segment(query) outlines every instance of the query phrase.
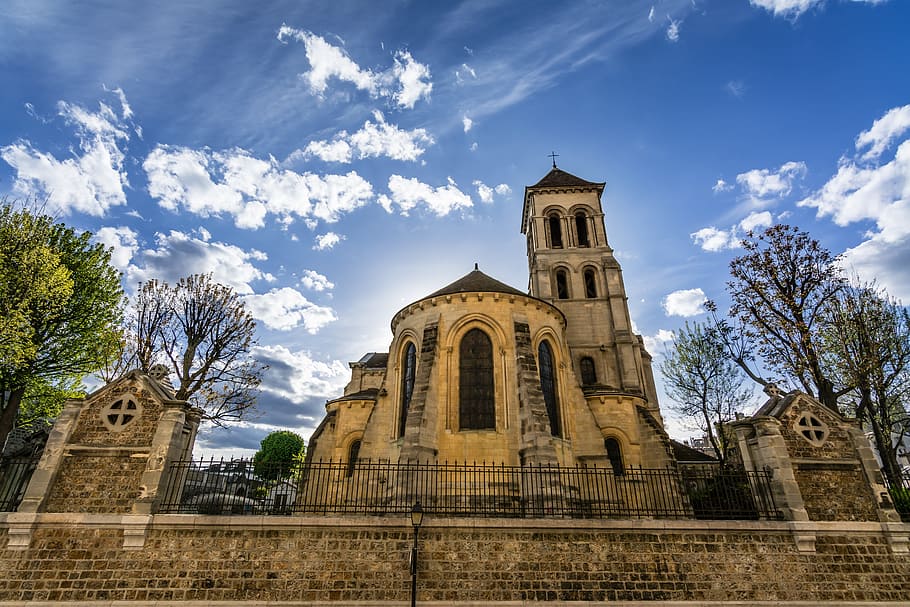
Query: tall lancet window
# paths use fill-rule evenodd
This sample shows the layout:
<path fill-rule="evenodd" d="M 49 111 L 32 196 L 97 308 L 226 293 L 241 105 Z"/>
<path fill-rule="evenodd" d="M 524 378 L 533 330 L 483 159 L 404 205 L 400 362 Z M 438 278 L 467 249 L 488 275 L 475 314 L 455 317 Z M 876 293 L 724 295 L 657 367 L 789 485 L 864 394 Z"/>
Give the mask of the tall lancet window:
<path fill-rule="evenodd" d="M 578 247 L 589 247 L 590 245 L 588 234 L 587 218 L 585 214 L 580 212 L 575 215 L 576 232 L 578 241 Z"/>
<path fill-rule="evenodd" d="M 463 430 L 495 429 L 495 407 L 494 384 L 493 351 L 491 339 L 481 329 L 472 329 L 463 336 L 459 349 L 459 427 Z"/>
<path fill-rule="evenodd" d="M 559 412 L 559 406 L 557 398 L 557 387 L 553 356 L 552 351 L 547 341 L 542 341 L 539 346 L 538 351 L 538 359 L 541 390 L 542 391 L 550 424 L 551 434 L 555 436 L 561 436 L 561 423 Z"/>
<path fill-rule="evenodd" d="M 585 298 L 597 298 L 596 278 L 594 268 L 586 268 L 583 273 L 584 284 L 585 288 Z"/>
<path fill-rule="evenodd" d="M 558 299 L 569 299 L 569 295 L 568 276 L 565 270 L 560 269 L 555 272 L 556 286 L 556 294 Z"/>
<path fill-rule="evenodd" d="M 559 215 L 554 213 L 548 216 L 548 223 L 550 235 L 551 248 L 562 248 L 563 246 L 561 223 L 561 219 Z"/>
<path fill-rule="evenodd" d="M 409 406 L 413 392 L 416 373 L 416 348 L 413 342 L 409 342 L 405 352 L 401 380 L 401 392 L 400 411 L 399 428 L 398 437 L 404 436 Z"/>
<path fill-rule="evenodd" d="M 610 463 L 615 476 L 623 475 L 625 470 L 624 465 L 621 446 L 617 439 L 612 437 L 605 439 L 605 446 Z"/>

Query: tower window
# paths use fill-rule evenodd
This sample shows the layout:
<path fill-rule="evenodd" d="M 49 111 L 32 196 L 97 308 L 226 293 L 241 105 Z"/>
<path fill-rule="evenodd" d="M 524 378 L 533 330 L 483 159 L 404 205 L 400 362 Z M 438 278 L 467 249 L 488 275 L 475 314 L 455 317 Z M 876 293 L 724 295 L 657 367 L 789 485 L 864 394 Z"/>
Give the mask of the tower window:
<path fill-rule="evenodd" d="M 353 475 L 359 458 L 359 453 L 361 446 L 361 440 L 354 440 L 349 448 L 348 461 L 346 475 L 349 477 Z"/>
<path fill-rule="evenodd" d="M 593 359 L 590 357 L 582 357 L 580 360 L 580 366 L 582 385 L 587 386 L 596 384 L 597 382 L 595 367 Z"/>
<path fill-rule="evenodd" d="M 554 368 L 552 351 L 547 341 L 542 341 L 539 346 L 538 353 L 540 383 L 549 419 L 551 434 L 555 436 L 561 436 L 561 427 L 557 397 L 556 382 L 556 377 Z"/>
<path fill-rule="evenodd" d="M 555 275 L 556 283 L 556 293 L 558 299 L 569 299 L 568 278 L 566 271 L 561 269 L 556 271 Z"/>
<path fill-rule="evenodd" d="M 583 273 L 586 298 L 597 298 L 597 293 L 595 271 L 591 268 L 586 268 Z"/>
<path fill-rule="evenodd" d="M 619 441 L 613 437 L 605 439 L 605 446 L 607 453 L 614 475 L 620 476 L 624 474 L 624 466 L 621 447 Z"/>
<path fill-rule="evenodd" d="M 590 245 L 588 236 L 587 219 L 584 213 L 579 212 L 575 216 L 575 222 L 578 241 L 578 247 L 589 247 Z"/>
<path fill-rule="evenodd" d="M 562 248 L 563 246 L 561 227 L 561 219 L 558 214 L 553 214 L 548 217 L 548 222 L 550 235 L 551 248 Z"/>
<path fill-rule="evenodd" d="M 404 436 L 409 406 L 413 391 L 415 379 L 416 363 L 416 348 L 413 342 L 409 342 L 405 352 L 402 376 L 399 428 L 398 437 Z"/>
<path fill-rule="evenodd" d="M 464 430 L 495 429 L 495 408 L 493 354 L 492 341 L 481 329 L 472 329 L 464 335 L 459 348 L 459 427 Z"/>

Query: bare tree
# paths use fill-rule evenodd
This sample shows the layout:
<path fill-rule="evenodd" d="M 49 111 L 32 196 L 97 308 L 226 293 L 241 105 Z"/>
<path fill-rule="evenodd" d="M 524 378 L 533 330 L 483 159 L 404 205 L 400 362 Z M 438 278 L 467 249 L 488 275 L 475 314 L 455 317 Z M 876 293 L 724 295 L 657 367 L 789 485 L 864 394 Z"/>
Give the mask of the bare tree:
<path fill-rule="evenodd" d="M 674 402 L 670 408 L 691 420 L 708 438 L 717 455 L 722 467 L 727 465 L 728 454 L 732 446 L 732 436 L 723 428 L 752 398 L 752 390 L 743 387 L 745 379 L 737 365 L 728 358 L 725 347 L 714 329 L 705 327 L 698 323 L 686 324 L 684 328 L 674 332 L 672 345 L 665 354 L 665 358 L 659 366 L 667 393 Z"/>
<path fill-rule="evenodd" d="M 897 459 L 896 447 L 905 432 L 908 415 L 905 404 L 910 396 L 910 314 L 901 304 L 872 284 L 846 287 L 828 309 L 828 327 L 825 333 L 826 356 L 837 373 L 842 376 L 842 383 L 857 386 L 847 397 L 853 397 L 851 405 L 859 421 L 871 429 L 882 463 L 882 467 L 892 486 L 900 486 L 901 471 Z"/>
<path fill-rule="evenodd" d="M 852 389 L 853 385 L 835 386 L 835 377 L 825 364 L 823 357 L 822 333 L 826 319 L 826 308 L 838 295 L 846 284 L 836 264 L 837 258 L 804 231 L 780 223 L 755 236 L 751 231 L 743 242 L 746 253 L 730 262 L 731 279 L 727 284 L 732 301 L 731 316 L 740 324 L 741 333 L 723 321 L 719 326 L 738 364 L 760 383 L 768 383 L 747 365 L 755 355 L 771 371 L 796 382 L 809 394 L 814 396 L 831 409 L 838 411 L 838 398 Z"/>
<path fill-rule="evenodd" d="M 165 282 L 154 280 L 141 284 L 130 310 L 117 362 L 106 373 L 108 379 L 130 368 L 138 367 L 147 372 L 154 364 L 165 364 L 176 376 L 176 398 L 190 401 L 205 412 L 205 419 L 218 425 L 239 419 L 255 406 L 256 395 L 265 366 L 253 359 L 251 351 L 257 343 L 255 336 L 256 324 L 239 295 L 231 288 L 213 281 L 211 275 L 196 274 L 181 279 L 173 286 Z"/>

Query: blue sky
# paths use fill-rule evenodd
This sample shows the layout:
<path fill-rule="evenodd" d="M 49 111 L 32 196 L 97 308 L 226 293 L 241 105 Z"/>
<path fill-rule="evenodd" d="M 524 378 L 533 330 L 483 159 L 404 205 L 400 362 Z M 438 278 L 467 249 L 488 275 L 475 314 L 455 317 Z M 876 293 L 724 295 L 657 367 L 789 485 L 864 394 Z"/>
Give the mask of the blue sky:
<path fill-rule="evenodd" d="M 269 429 L 292 428 L 308 436 L 348 376 L 347 362 L 389 347 L 391 317 L 399 308 L 472 270 L 474 264 L 501 281 L 526 289 L 527 263 L 519 224 L 523 188 L 546 174 L 554 150 L 560 167 L 587 180 L 607 182 L 604 198 L 608 236 L 622 265 L 633 319 L 657 357 L 670 333 L 688 319 L 704 319 L 703 298 L 724 302 L 727 267 L 745 230 L 787 221 L 809 231 L 863 278 L 874 278 L 893 295 L 910 302 L 910 3 L 903 0 L 686 0 L 538 2 L 246 2 L 241 0 L 147 3 L 11 0 L 0 14 L 0 196 L 46 196 L 62 219 L 112 246 L 128 292 L 148 277 L 173 281 L 191 272 L 208 272 L 241 292 L 260 323 L 258 357 L 269 365 L 256 418 L 227 430 L 203 433 L 196 453 L 251 453 Z M 670 419 L 671 435 L 684 436 L 687 429 Z"/>

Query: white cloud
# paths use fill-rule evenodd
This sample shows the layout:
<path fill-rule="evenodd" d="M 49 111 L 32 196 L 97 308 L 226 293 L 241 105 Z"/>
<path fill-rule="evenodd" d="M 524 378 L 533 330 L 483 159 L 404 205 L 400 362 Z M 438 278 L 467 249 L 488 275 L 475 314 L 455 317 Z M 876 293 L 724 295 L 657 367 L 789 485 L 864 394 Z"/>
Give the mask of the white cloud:
<path fill-rule="evenodd" d="M 824 186 L 796 204 L 816 208 L 817 217 L 830 216 L 837 225 L 844 226 L 860 222 L 874 222 L 877 229 L 867 232 L 865 241 L 845 252 L 845 264 L 853 268 L 862 279 L 875 279 L 893 295 L 905 300 L 910 299 L 907 262 L 910 257 L 910 138 L 905 138 L 897 147 L 893 160 L 880 159 L 891 143 L 908 132 L 904 107 L 891 109 L 856 138 L 857 152 L 869 145 L 871 149 L 856 158 L 841 158 L 837 171 Z"/>
<path fill-rule="evenodd" d="M 855 144 L 857 151 L 866 146 L 871 146 L 862 157 L 863 161 L 876 160 L 899 137 L 910 129 L 910 104 L 905 106 L 892 108 L 879 119 L 875 121 L 870 129 L 864 131 L 857 136 Z"/>
<path fill-rule="evenodd" d="M 681 290 L 673 292 L 666 296 L 662 304 L 667 316 L 678 316 L 687 317 L 699 315 L 705 312 L 703 305 L 707 300 L 706 296 L 701 288 Z"/>
<path fill-rule="evenodd" d="M 284 287 L 271 290 L 263 294 L 251 294 L 244 298 L 244 302 L 252 315 L 271 329 L 286 331 L 301 325 L 311 334 L 315 334 L 325 325 L 338 319 L 331 308 L 317 305 L 309 301 L 298 291 L 289 287 Z"/>
<path fill-rule="evenodd" d="M 399 51 L 395 57 L 395 62 L 392 72 L 394 78 L 399 84 L 400 88 L 393 93 L 393 98 L 399 107 L 411 109 L 422 98 L 429 98 L 433 84 L 429 82 L 430 76 L 429 68 L 425 65 L 415 61 L 408 51 Z"/>
<path fill-rule="evenodd" d="M 472 207 L 472 202 L 469 196 L 459 190 L 454 180 L 450 177 L 447 185 L 435 188 L 414 178 L 407 178 L 394 174 L 389 179 L 388 188 L 392 196 L 380 195 L 378 201 L 387 211 L 391 213 L 393 204 L 397 206 L 402 214 L 406 215 L 413 209 L 422 205 L 438 216 L 443 216 L 456 209 Z"/>
<path fill-rule="evenodd" d="M 773 221 L 772 214 L 768 211 L 761 212 L 752 212 L 747 217 L 740 221 L 739 227 L 742 231 L 747 232 L 754 230 L 761 227 L 768 227 L 772 225 Z"/>
<path fill-rule="evenodd" d="M 433 144 L 434 140 L 425 129 L 419 128 L 407 131 L 386 123 L 382 114 L 376 110 L 374 114 L 375 124 L 367 119 L 361 129 L 351 135 L 344 131 L 339 132 L 332 141 L 317 141 L 309 143 L 302 152 L 295 152 L 292 156 L 301 155 L 306 158 L 315 156 L 326 162 L 335 162 L 350 163 L 356 153 L 359 159 L 384 156 L 397 160 L 408 161 L 415 161 L 426 151 L 424 146 Z"/>
<path fill-rule="evenodd" d="M 674 42 L 678 42 L 680 34 L 680 27 L 683 21 L 679 20 L 674 20 L 668 16 L 669 22 L 666 32 L 666 37 L 669 41 Z"/>
<path fill-rule="evenodd" d="M 478 148 L 478 144 L 477 142 L 473 142 L 470 147 L 470 151 L 475 152 Z"/>
<path fill-rule="evenodd" d="M 76 132 L 80 152 L 60 161 L 51 154 L 37 150 L 25 139 L 0 148 L 0 157 L 16 171 L 15 190 L 25 195 L 49 199 L 50 207 L 63 213 L 79 212 L 102 217 L 111 207 L 126 204 L 124 187 L 129 185 L 126 172 L 123 167 L 124 155 L 120 148 L 121 143 L 129 140 L 127 120 L 132 113 L 123 96 L 122 110 L 120 116 L 108 105 L 100 102 L 98 112 L 92 112 L 80 106 L 61 101 L 57 105 L 58 113 Z"/>
<path fill-rule="evenodd" d="M 770 12 L 775 16 L 779 16 L 787 18 L 795 19 L 805 12 L 816 6 L 821 6 L 825 0 L 750 0 L 750 5 L 762 8 Z M 851 0 L 855 2 L 863 2 L 871 4 L 878 4 L 887 0 Z"/>
<path fill-rule="evenodd" d="M 139 250 L 139 245 L 136 232 L 128 227 L 122 226 L 117 227 L 103 227 L 96 232 L 93 236 L 94 240 L 111 249 L 111 262 L 115 268 L 123 272 L 126 271 L 134 255 Z"/>
<path fill-rule="evenodd" d="M 479 180 L 475 180 L 472 184 L 476 187 L 479 199 L 484 203 L 492 203 L 494 200 L 494 194 L 502 196 L 508 196 L 511 192 L 511 188 L 506 184 L 500 184 L 494 187 L 488 186 Z"/>
<path fill-rule="evenodd" d="M 371 97 L 384 97 L 392 99 L 400 108 L 412 109 L 418 100 L 429 97 L 433 85 L 430 81 L 430 70 L 427 66 L 414 60 L 409 51 L 401 50 L 394 54 L 394 64 L 388 70 L 378 73 L 362 68 L 341 48 L 333 45 L 318 35 L 283 24 L 276 35 L 282 43 L 289 39 L 294 39 L 304 44 L 305 50 L 311 69 L 301 75 L 308 83 L 311 91 L 320 97 L 324 96 L 330 80 L 335 79 L 353 84 L 357 89 L 367 92 Z"/>
<path fill-rule="evenodd" d="M 734 188 L 733 186 L 722 179 L 720 177 L 712 188 L 713 193 L 720 193 L 728 191 Z"/>
<path fill-rule="evenodd" d="M 705 251 L 714 252 L 735 248 L 739 246 L 739 242 L 733 230 L 725 231 L 712 226 L 703 228 L 689 235 L 693 241 Z"/>
<path fill-rule="evenodd" d="M 649 22 L 653 22 L 655 15 L 655 7 L 652 5 L 650 8 L 648 15 L 648 20 Z"/>
<path fill-rule="evenodd" d="M 784 164 L 776 171 L 765 169 L 754 169 L 737 175 L 736 180 L 745 194 L 751 198 L 754 203 L 760 204 L 789 195 L 792 190 L 794 180 L 805 176 L 807 168 L 805 163 L 792 161 Z"/>
<path fill-rule="evenodd" d="M 337 395 L 346 383 L 349 376 L 349 368 L 338 360 L 324 362 L 314 359 L 311 353 L 304 351 L 292 351 L 281 345 L 257 346 L 251 351 L 253 357 L 268 364 L 271 370 L 263 378 L 261 389 L 296 403 L 301 403 L 315 396 L 325 399 Z"/>
<path fill-rule="evenodd" d="M 148 192 L 164 208 L 175 211 L 182 208 L 202 217 L 231 215 L 237 227 L 252 229 L 262 227 L 268 214 L 276 215 L 286 225 L 292 222 L 294 217 L 331 223 L 337 221 L 341 215 L 367 204 L 373 196 L 371 184 L 352 171 L 345 175 L 302 173 L 282 169 L 274 158 L 258 159 L 241 149 L 218 152 L 158 145 L 142 163 L 148 177 Z"/>
<path fill-rule="evenodd" d="M 318 235 L 315 238 L 316 243 L 313 248 L 313 250 L 323 251 L 331 249 L 345 238 L 344 236 L 333 232 L 327 232 L 326 234 Z"/>
<path fill-rule="evenodd" d="M 327 279 L 327 277 L 312 270 L 307 269 L 303 271 L 303 275 L 300 280 L 300 284 L 306 288 L 316 291 L 323 291 L 333 289 L 335 285 Z"/>
<path fill-rule="evenodd" d="M 469 132 L 473 126 L 473 120 L 466 115 L 464 115 L 462 119 L 463 129 L 465 133 Z"/>
<path fill-rule="evenodd" d="M 173 283 L 186 275 L 211 273 L 216 282 L 229 286 L 242 295 L 252 294 L 254 290 L 250 283 L 261 280 L 270 281 L 275 278 L 256 267 L 253 262 L 267 260 L 265 253 L 254 249 L 245 250 L 233 244 L 207 241 L 172 229 L 168 234 L 156 233 L 155 248 L 142 250 L 135 254 L 133 261 L 126 270 L 127 278 L 134 286 L 136 282 L 158 279 Z"/>
<path fill-rule="evenodd" d="M 664 329 L 660 329 L 654 336 L 643 336 L 645 348 L 652 356 L 660 356 L 667 345 L 673 341 L 673 334 L 671 331 Z"/>

